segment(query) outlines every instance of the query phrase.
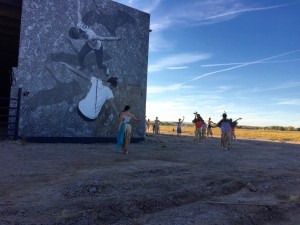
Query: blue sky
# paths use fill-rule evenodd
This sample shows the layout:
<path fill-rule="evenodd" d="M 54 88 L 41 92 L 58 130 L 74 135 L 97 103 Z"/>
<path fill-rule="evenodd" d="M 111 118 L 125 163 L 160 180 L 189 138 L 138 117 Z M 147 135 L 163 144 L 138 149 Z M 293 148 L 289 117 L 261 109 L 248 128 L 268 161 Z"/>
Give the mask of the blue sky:
<path fill-rule="evenodd" d="M 190 122 L 194 117 L 193 112 L 198 111 L 206 121 L 210 116 L 215 123 L 221 119 L 221 114 L 226 111 L 229 118 L 236 119 L 241 117 L 240 125 L 265 126 L 275 125 L 300 127 L 300 4 L 300 0 L 200 0 L 115 0 L 115 1 L 148 13 L 151 17 L 150 28 L 154 31 L 150 33 L 146 114 L 150 120 L 154 120 L 156 116 L 162 121 L 178 121 L 179 117 L 185 116 L 185 121 Z"/>

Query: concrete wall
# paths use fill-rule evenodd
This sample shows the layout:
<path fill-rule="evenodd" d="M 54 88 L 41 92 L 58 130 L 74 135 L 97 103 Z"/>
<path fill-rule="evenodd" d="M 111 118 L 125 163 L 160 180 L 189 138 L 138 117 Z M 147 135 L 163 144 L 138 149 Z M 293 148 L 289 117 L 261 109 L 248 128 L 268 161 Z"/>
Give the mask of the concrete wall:
<path fill-rule="evenodd" d="M 62 0 L 23 0 L 19 58 L 18 68 L 15 69 L 15 82 L 13 86 L 11 95 L 15 95 L 16 89 L 22 86 L 23 93 L 20 120 L 20 135 L 33 138 L 115 138 L 118 127 L 118 114 L 128 103 L 131 107 L 131 112 L 142 119 L 145 115 L 148 53 L 150 15 L 110 0 L 74 0 L 70 1 Z M 133 122 L 133 138 L 143 138 L 145 131 L 145 122 Z"/>

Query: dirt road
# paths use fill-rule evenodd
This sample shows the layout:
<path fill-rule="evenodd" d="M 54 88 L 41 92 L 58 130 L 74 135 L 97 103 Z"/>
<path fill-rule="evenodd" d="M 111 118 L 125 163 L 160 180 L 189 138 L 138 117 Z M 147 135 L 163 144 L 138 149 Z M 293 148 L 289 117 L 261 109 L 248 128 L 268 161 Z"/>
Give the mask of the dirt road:
<path fill-rule="evenodd" d="M 300 144 L 277 143 L 261 141 L 241 140 L 234 142 L 230 151 L 221 151 L 219 138 L 206 139 L 197 145 L 192 143 L 192 137 L 186 136 L 158 135 L 157 137 L 148 136 L 145 142 L 130 145 L 129 154 L 125 155 L 115 151 L 114 144 L 47 144 L 0 141 L 0 165 L 1 169 L 0 186 L 0 225 L 13 224 L 70 224 L 89 225 L 94 224 L 125 225 L 188 225 L 193 224 L 202 225 L 300 225 Z"/>

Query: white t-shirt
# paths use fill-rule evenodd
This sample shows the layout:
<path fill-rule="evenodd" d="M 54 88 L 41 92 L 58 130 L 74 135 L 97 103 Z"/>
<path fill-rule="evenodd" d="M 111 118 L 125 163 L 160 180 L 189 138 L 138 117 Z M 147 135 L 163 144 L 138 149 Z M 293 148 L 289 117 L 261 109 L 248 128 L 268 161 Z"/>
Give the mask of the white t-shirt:
<path fill-rule="evenodd" d="M 103 85 L 101 80 L 95 77 L 92 77 L 91 80 L 92 85 L 88 93 L 84 99 L 79 102 L 78 107 L 82 114 L 88 118 L 91 119 L 95 119 L 97 118 L 100 111 L 106 100 L 113 98 L 114 98 L 113 94 L 110 88 Z"/>

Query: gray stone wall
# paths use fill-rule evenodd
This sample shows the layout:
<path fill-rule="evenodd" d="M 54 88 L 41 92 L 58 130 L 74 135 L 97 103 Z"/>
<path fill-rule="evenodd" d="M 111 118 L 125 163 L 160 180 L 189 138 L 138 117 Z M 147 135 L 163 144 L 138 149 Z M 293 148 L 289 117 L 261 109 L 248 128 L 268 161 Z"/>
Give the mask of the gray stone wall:
<path fill-rule="evenodd" d="M 23 0 L 19 57 L 19 61 L 12 93 L 19 87 L 22 87 L 23 92 L 20 117 L 20 136 L 33 137 L 115 137 L 118 129 L 118 114 L 128 103 L 131 107 L 131 112 L 140 118 L 144 118 L 145 114 L 147 74 L 149 32 L 150 15 L 123 5 L 107 0 Z M 144 137 L 145 129 L 145 122 L 133 122 L 133 137 Z"/>

